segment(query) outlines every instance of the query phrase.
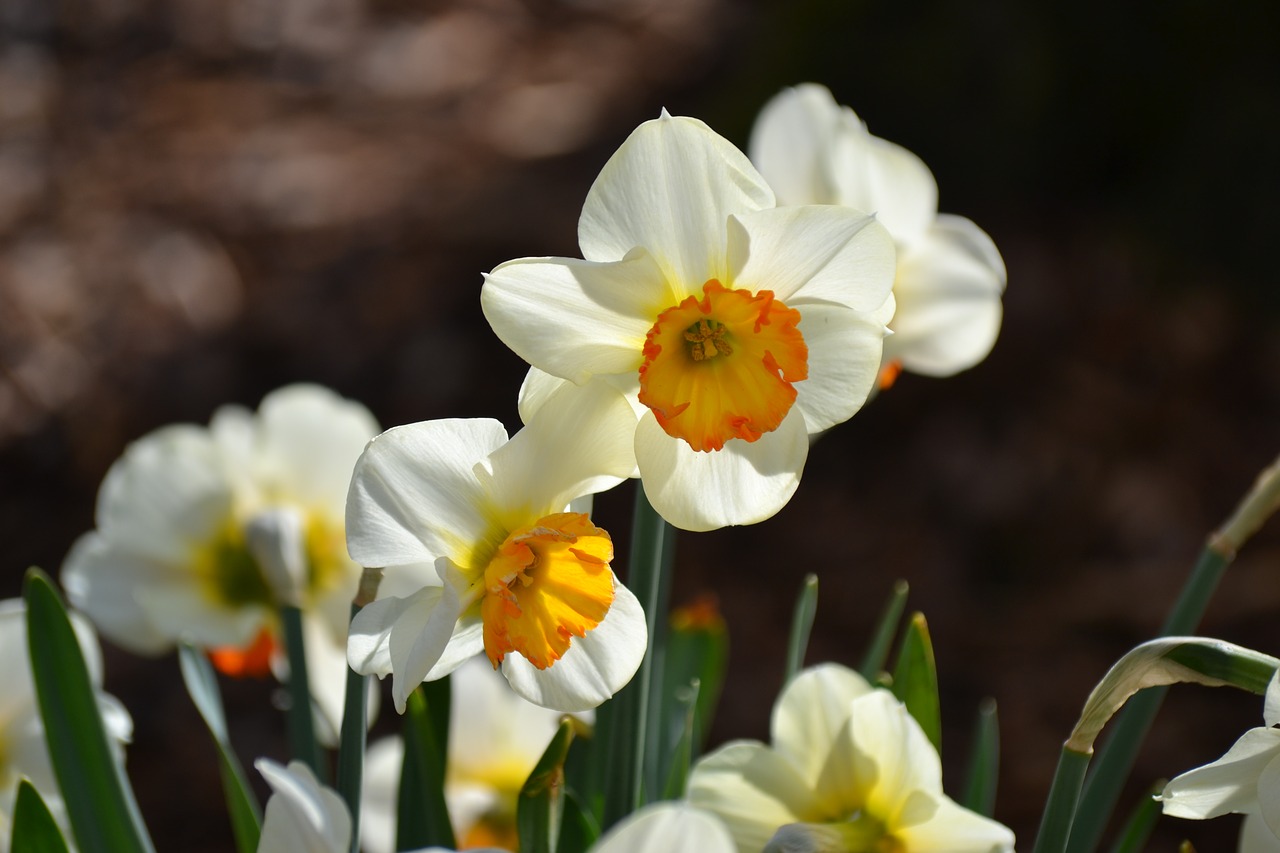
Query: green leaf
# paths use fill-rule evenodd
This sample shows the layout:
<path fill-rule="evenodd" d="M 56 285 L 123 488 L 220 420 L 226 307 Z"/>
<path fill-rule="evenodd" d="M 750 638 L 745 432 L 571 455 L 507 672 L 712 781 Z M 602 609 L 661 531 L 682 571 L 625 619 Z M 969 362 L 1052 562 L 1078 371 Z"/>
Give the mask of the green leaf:
<path fill-rule="evenodd" d="M 871 642 L 859 670 L 860 674 L 870 682 L 875 683 L 884 670 L 893 638 L 897 634 L 899 622 L 905 608 L 909 587 L 905 580 L 897 580 L 878 622 Z"/>
<path fill-rule="evenodd" d="M 574 739 L 576 722 L 571 718 L 565 718 L 521 790 L 517 805 L 517 829 L 522 853 L 556 853 L 559 845 L 564 805 L 564 767 L 570 746 Z"/>
<path fill-rule="evenodd" d="M 813 623 L 815 618 L 818 598 L 818 577 L 810 572 L 805 578 L 795 604 L 788 644 L 783 686 L 789 683 L 802 668 Z"/>
<path fill-rule="evenodd" d="M 941 753 L 941 720 L 936 667 L 932 645 L 924 616 L 918 612 L 913 615 L 904 632 L 897 662 L 893 674 L 892 691 L 917 721 L 937 750 Z"/>
<path fill-rule="evenodd" d="M 1161 813 L 1161 804 L 1156 798 L 1162 791 L 1166 783 L 1162 780 L 1154 785 L 1140 800 L 1127 821 L 1115 843 L 1111 849 L 1111 853 L 1140 853 L 1144 850 Z"/>
<path fill-rule="evenodd" d="M 586 808 L 579 796 L 572 789 L 566 788 L 564 792 L 562 822 L 558 853 L 586 853 L 597 840 L 600 834 L 599 826 L 590 810 Z"/>
<path fill-rule="evenodd" d="M 179 662 L 184 682 L 194 704 L 210 731 L 219 755 L 222 786 L 227 804 L 237 848 L 242 853 L 253 853 L 257 848 L 261 828 L 262 812 L 237 756 L 230 744 L 220 692 L 213 669 L 204 654 L 186 644 L 179 646 Z"/>
<path fill-rule="evenodd" d="M 723 619 L 712 602 L 704 600 L 685 607 L 678 608 L 672 613 L 667 643 L 661 711 L 663 720 L 662 735 L 653 746 L 662 758 L 659 766 L 664 783 L 670 779 L 676 747 L 682 740 L 688 727 L 686 704 L 680 699 L 689 695 L 689 685 L 696 680 L 699 685 L 696 695 L 695 724 L 687 758 L 692 761 L 699 755 L 711 724 L 724 680 L 728 656 L 728 633 Z"/>
<path fill-rule="evenodd" d="M 50 756 L 79 850 L 86 853 L 152 853 L 153 847 L 122 767 L 110 748 L 84 658 L 66 611 L 48 576 L 33 568 L 25 575 L 24 592 L 27 610 L 28 646 L 32 671 Z"/>
<path fill-rule="evenodd" d="M 698 679 L 693 679 L 682 692 L 673 694 L 671 716 L 674 717 L 683 709 L 684 723 L 678 739 L 671 750 L 672 759 L 662 798 L 672 800 L 680 799 L 684 797 L 688 777 L 693 759 L 699 726 L 697 714 L 700 685 Z"/>
<path fill-rule="evenodd" d="M 404 737 L 405 749 L 398 800 L 397 850 L 437 846 L 455 850 L 456 844 L 443 793 L 447 737 L 447 729 L 442 735 L 437 718 L 443 716 L 447 728 L 448 710 L 447 684 L 444 689 L 445 699 L 442 709 L 439 702 L 429 702 L 424 692 L 424 684 L 409 694 L 404 721 Z"/>
<path fill-rule="evenodd" d="M 10 850 L 25 853 L 68 853 L 68 847 L 56 822 L 38 792 L 28 780 L 23 778 L 19 783 L 14 807 Z"/>
<path fill-rule="evenodd" d="M 999 735 L 996 703 L 992 698 L 981 702 L 976 722 L 965 789 L 961 802 L 966 808 L 988 817 L 993 817 L 999 769 Z"/>

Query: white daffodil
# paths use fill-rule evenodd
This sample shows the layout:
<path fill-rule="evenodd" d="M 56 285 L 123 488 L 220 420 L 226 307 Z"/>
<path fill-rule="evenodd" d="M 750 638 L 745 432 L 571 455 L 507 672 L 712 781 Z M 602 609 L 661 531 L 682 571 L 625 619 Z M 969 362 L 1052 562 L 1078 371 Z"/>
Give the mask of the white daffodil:
<path fill-rule="evenodd" d="M 614 552 L 610 537 L 582 512 L 566 511 L 572 500 L 615 486 L 633 470 L 631 443 L 635 417 L 623 396 L 607 385 L 597 384 L 577 394 L 572 387 L 550 398 L 530 424 L 509 440 L 501 424 L 488 419 L 430 421 L 391 429 L 373 441 L 355 466 L 348 503 L 347 529 L 349 552 L 360 564 L 385 568 L 384 597 L 364 607 L 352 622 L 347 658 L 358 673 L 393 676 L 393 698 L 402 713 L 408 695 L 420 682 L 442 677 L 482 650 L 521 696 L 540 706 L 574 712 L 597 706 L 629 681 L 642 659 L 647 637 L 643 613 L 634 595 L 618 582 L 609 567 Z"/>
<path fill-rule="evenodd" d="M 380 429 L 366 408 L 317 386 L 294 385 L 268 394 L 256 414 L 235 406 L 217 410 L 208 428 L 182 424 L 163 428 L 134 442 L 109 470 L 98 495 L 95 530 L 79 538 L 64 561 L 61 580 L 71 602 L 87 614 L 110 640 L 138 654 L 160 654 L 182 640 L 208 650 L 216 667 L 231 675 L 284 673 L 288 666 L 280 640 L 279 607 L 288 603 L 302 608 L 310 685 L 322 723 L 317 732 L 331 740 L 340 724 L 344 694 L 346 629 L 361 569 L 346 554 L 344 539 L 345 497 L 354 463 L 366 444 Z"/>
<path fill-rule="evenodd" d="M 12 830 L 12 815 L 19 782 L 23 776 L 29 779 L 60 824 L 66 829 L 65 809 L 47 748 L 44 729 L 29 663 L 24 603 L 20 598 L 0 601 L 0 670 L 0 745 L 0 853 L 8 853 Z M 102 680 L 102 657 L 95 634 L 88 621 L 72 612 L 71 620 L 94 688 L 109 744 L 123 761 L 123 746 L 131 737 L 132 723 L 128 713 L 115 698 L 100 691 Z"/>
<path fill-rule="evenodd" d="M 735 843 L 724 823 L 715 815 L 682 802 L 658 802 L 644 807 L 628 816 L 605 833 L 591 849 L 591 853 L 652 853 L 657 850 L 666 853 L 737 853 Z"/>
<path fill-rule="evenodd" d="M 504 263 L 489 273 L 481 293 L 484 312 L 499 338 L 534 367 L 580 386 L 599 376 L 627 394 L 643 413 L 634 431 L 634 455 L 647 497 L 660 514 L 675 526 L 696 531 L 756 522 L 774 515 L 794 494 L 807 456 L 810 435 L 845 421 L 859 409 L 873 386 L 890 317 L 894 254 L 891 237 L 871 216 L 834 206 L 776 208 L 773 192 L 743 154 L 700 121 L 666 115 L 638 127 L 608 162 L 588 193 L 578 225 L 582 259 L 526 258 Z"/>
<path fill-rule="evenodd" d="M 257 853 L 347 853 L 351 845 L 351 817 L 344 801 L 337 792 L 319 782 L 309 767 L 296 760 L 285 767 L 266 758 L 255 761 L 255 766 L 267 781 L 273 792 L 266 806 Z M 434 847 L 419 850 L 414 853 L 451 853 L 443 848 Z M 475 853 L 505 853 L 496 849 L 484 849 Z"/>
<path fill-rule="evenodd" d="M 762 109 L 748 145 L 751 158 L 777 194 L 779 205 L 832 204 L 873 212 L 893 236 L 899 254 L 894 293 L 897 309 L 890 326 L 894 334 L 885 341 L 881 384 L 889 384 L 900 369 L 932 376 L 947 376 L 977 364 L 990 352 L 998 333 L 1002 315 L 1001 295 L 1007 282 L 1004 264 L 991 239 L 968 218 L 937 213 L 937 184 L 927 166 L 907 149 L 872 135 L 851 109 L 838 105 L 827 88 L 809 83 L 779 93 Z"/>
<path fill-rule="evenodd" d="M 1264 704 L 1264 726 L 1250 729 L 1218 760 L 1175 777 L 1165 787 L 1160 796 L 1164 813 L 1180 818 L 1207 819 L 1237 812 L 1246 815 L 1238 848 L 1241 853 L 1273 853 L 1280 850 L 1280 727 L 1280 673 L 1269 683 Z"/>
<path fill-rule="evenodd" d="M 468 659 L 452 675 L 450 689 L 451 708 L 444 794 L 455 833 L 463 849 L 489 845 L 516 849 L 516 806 L 519 792 L 553 737 L 565 715 L 530 703 L 513 692 L 484 656 Z M 371 745 L 367 757 L 362 805 L 361 838 L 367 853 L 392 853 L 394 846 L 399 779 L 404 754 L 403 740 L 390 736 Z M 593 715 L 588 713 L 575 715 L 589 723 Z"/>
<path fill-rule="evenodd" d="M 742 853 L 793 849 L 836 850 L 858 853 L 892 850 L 902 853 L 987 853 L 1013 850 L 1014 835 L 1000 824 L 959 806 L 943 793 L 939 756 L 913 717 L 887 690 L 871 688 L 856 672 L 831 663 L 805 670 L 788 685 L 775 705 L 772 718 L 772 746 L 749 741 L 731 742 L 697 762 L 689 779 L 689 798 L 693 805 L 717 814 L 727 825 Z"/>

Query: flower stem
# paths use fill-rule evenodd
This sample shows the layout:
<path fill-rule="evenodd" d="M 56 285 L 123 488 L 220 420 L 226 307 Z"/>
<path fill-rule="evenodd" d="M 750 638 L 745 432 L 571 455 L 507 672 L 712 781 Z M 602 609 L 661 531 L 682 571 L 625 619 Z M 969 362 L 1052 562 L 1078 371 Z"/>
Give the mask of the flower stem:
<path fill-rule="evenodd" d="M 280 609 L 290 670 L 287 686 L 290 698 L 287 721 L 291 752 L 294 758 L 307 764 L 321 782 L 326 782 L 328 777 L 319 745 L 314 734 L 314 724 L 307 669 L 301 610 L 293 606 L 285 606 Z"/>
<path fill-rule="evenodd" d="M 1064 746 L 1051 787 L 1033 853 L 1062 853 L 1066 848 L 1079 801 L 1081 788 L 1090 760 L 1090 754 L 1075 751 Z"/>
<path fill-rule="evenodd" d="M 609 748 L 596 761 L 609 761 L 605 777 L 606 789 L 602 829 L 607 828 L 646 802 L 646 784 L 650 795 L 655 796 L 662 790 L 657 768 L 658 755 L 646 749 L 651 729 L 658 723 L 657 709 L 651 709 L 655 684 L 660 683 L 665 657 L 666 617 L 670 587 L 670 568 L 674 552 L 674 531 L 652 507 L 641 486 L 637 483 L 628 573 L 628 585 L 640 601 L 645 612 L 649 641 L 642 663 L 631 683 L 600 709 L 602 730 L 609 733 L 608 741 L 599 745 Z"/>
<path fill-rule="evenodd" d="M 352 819 L 352 837 L 350 853 L 359 853 L 360 803 L 366 745 L 368 677 L 357 674 L 348 664 L 346 676 L 346 687 L 337 766 L 337 790 L 346 803 Z M 361 609 L 359 604 L 353 602 L 351 609 L 352 619 Z"/>

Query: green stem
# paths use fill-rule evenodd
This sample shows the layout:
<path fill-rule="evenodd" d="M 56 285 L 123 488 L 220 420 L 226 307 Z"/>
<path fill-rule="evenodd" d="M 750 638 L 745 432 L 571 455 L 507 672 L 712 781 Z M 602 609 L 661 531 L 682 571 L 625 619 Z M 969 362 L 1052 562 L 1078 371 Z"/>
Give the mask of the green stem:
<path fill-rule="evenodd" d="M 665 620 L 674 530 L 655 511 L 644 493 L 641 485 L 637 483 L 627 583 L 645 610 L 649 641 L 642 663 L 633 680 L 600 710 L 604 728 L 610 735 L 608 752 L 597 757 L 597 767 L 601 761 L 609 761 L 605 775 L 606 791 L 602 829 L 606 829 L 641 806 L 645 800 L 646 765 L 657 758 L 647 756 L 646 746 L 649 729 L 649 709 L 655 676 L 661 674 L 664 656 Z M 651 791 L 655 797 L 660 788 Z"/>
<path fill-rule="evenodd" d="M 360 807 L 366 746 L 368 677 L 357 674 L 348 664 L 346 676 L 346 688 L 337 767 L 337 790 L 346 803 L 351 816 L 352 824 L 350 853 L 359 853 L 360 827 Z M 352 619 L 361 609 L 359 604 L 353 602 L 351 609 Z"/>
<path fill-rule="evenodd" d="M 1064 747 L 1060 757 L 1051 787 L 1033 853 L 1064 853 L 1079 801 L 1081 788 L 1091 755 Z"/>
<path fill-rule="evenodd" d="M 811 573 L 805 577 L 794 608 L 790 634 L 787 649 L 786 666 L 784 676 L 784 687 L 792 680 L 802 667 L 812 627 L 816 613 L 818 590 L 818 577 Z"/>
<path fill-rule="evenodd" d="M 328 777 L 319 745 L 315 737 L 311 697 L 307 672 L 301 609 L 287 605 L 280 608 L 290 672 L 287 688 L 291 699 L 286 720 L 292 756 L 308 765 L 321 782 L 326 782 Z"/>

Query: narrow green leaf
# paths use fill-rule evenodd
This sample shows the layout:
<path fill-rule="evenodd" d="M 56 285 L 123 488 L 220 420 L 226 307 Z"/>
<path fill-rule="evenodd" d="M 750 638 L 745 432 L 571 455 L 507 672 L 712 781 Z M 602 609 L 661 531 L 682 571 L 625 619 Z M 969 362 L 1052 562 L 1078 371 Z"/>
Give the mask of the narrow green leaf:
<path fill-rule="evenodd" d="M 566 787 L 563 800 L 563 810 L 559 846 L 557 853 L 586 853 L 598 839 L 600 834 L 599 826 L 592 813 L 584 804 L 575 791 Z M 575 750 L 570 750 L 571 757 Z"/>
<path fill-rule="evenodd" d="M 14 806 L 10 850 L 25 853 L 68 853 L 68 847 L 57 824 L 38 792 L 28 780 L 23 778 L 19 783 Z"/>
<path fill-rule="evenodd" d="M 805 577 L 794 608 L 788 644 L 783 684 L 784 688 L 795 676 L 803 666 L 803 662 L 816 612 L 818 597 L 818 577 L 811 573 Z"/>
<path fill-rule="evenodd" d="M 122 767 L 110 748 L 84 658 L 65 609 L 48 576 L 34 568 L 25 575 L 24 592 L 27 610 L 28 646 L 32 670 L 50 756 L 79 850 L 86 853 L 152 853 L 153 847 Z"/>
<path fill-rule="evenodd" d="M 517 829 L 522 853 L 556 853 L 559 844 L 564 806 L 564 765 L 575 734 L 575 721 L 571 718 L 565 718 L 522 788 L 517 802 Z"/>
<path fill-rule="evenodd" d="M 1144 850 L 1161 813 L 1161 805 L 1155 798 L 1163 789 L 1166 784 L 1165 780 L 1159 780 L 1140 800 L 1130 816 L 1112 848 L 1110 853 L 1140 853 Z"/>
<path fill-rule="evenodd" d="M 862 675 L 870 682 L 875 683 L 885 668 L 893 638 L 897 635 L 899 622 L 904 611 L 910 587 L 905 580 L 898 580 L 895 584 L 879 620 L 872 639 L 859 670 Z"/>
<path fill-rule="evenodd" d="M 662 799 L 675 800 L 684 798 L 687 781 L 694 755 L 695 745 L 699 738 L 698 703 L 700 684 L 697 679 L 693 679 L 682 692 L 673 694 L 671 716 L 675 717 L 683 709 L 684 724 L 678 739 L 671 750 L 672 757 Z"/>
<path fill-rule="evenodd" d="M 305 644 L 301 612 L 298 607 L 286 605 L 280 610 L 289 669 L 287 688 L 290 701 L 287 716 L 287 727 L 292 757 L 307 764 L 321 783 L 328 783 L 329 775 L 322 751 L 314 733 L 314 721 L 311 694 L 306 664 Z"/>
<path fill-rule="evenodd" d="M 941 720 L 935 659 L 926 621 L 923 615 L 917 612 L 913 615 L 904 632 L 897 662 L 893 674 L 892 691 L 917 721 L 937 750 L 941 753 Z"/>
<path fill-rule="evenodd" d="M 436 718 L 443 715 L 447 727 L 448 710 L 446 686 L 446 701 L 442 709 L 435 703 L 429 703 L 421 686 L 409 694 L 404 721 L 404 737 L 405 749 L 398 800 L 397 849 L 402 850 L 437 846 L 455 850 L 456 845 L 444 797 L 444 773 L 446 756 L 447 730 L 442 739 Z"/>
<path fill-rule="evenodd" d="M 639 670 L 630 683 L 596 711 L 598 723 L 609 739 L 597 737 L 593 757 L 593 777 L 601 780 L 605 793 L 601 823 L 604 830 L 641 806 L 663 783 L 657 776 L 659 750 L 649 748 L 649 740 L 661 717 L 652 711 L 662 698 L 657 686 L 662 684 L 666 645 L 666 622 L 675 531 L 653 508 L 638 483 L 636 487 L 627 585 L 639 600 L 645 612 L 649 642 Z"/>
<path fill-rule="evenodd" d="M 1063 746 L 1042 817 L 1034 848 L 1033 853 L 1064 853 L 1077 811 L 1081 789 L 1091 756 Z"/>
<path fill-rule="evenodd" d="M 674 760 L 679 756 L 683 761 L 683 754 L 676 751 L 688 728 L 688 709 L 681 699 L 688 696 L 690 683 L 696 680 L 699 684 L 695 710 L 696 724 L 689 742 L 688 761 L 696 759 L 700 753 L 711 723 L 724 679 L 728 655 L 728 634 L 724 621 L 713 602 L 704 600 L 675 610 L 672 614 L 667 644 L 660 715 L 662 721 L 661 736 L 653 743 L 653 749 L 660 754 L 659 768 L 666 787 L 671 777 Z"/>
<path fill-rule="evenodd" d="M 220 692 L 212 666 L 202 653 L 186 644 L 179 646 L 179 665 L 186 688 L 194 704 L 212 735 L 219 757 L 221 779 L 237 848 L 242 853 L 253 853 L 257 848 L 261 829 L 262 811 L 229 739 Z"/>
<path fill-rule="evenodd" d="M 358 853 L 360 841 L 360 805 L 366 747 L 367 723 L 366 719 L 368 696 L 368 677 L 357 674 L 348 664 L 346 674 L 346 688 L 338 759 L 337 790 L 346 803 L 352 819 L 352 835 L 350 853 Z M 352 604 L 350 615 L 352 619 L 361 610 L 358 605 Z"/>
<path fill-rule="evenodd" d="M 980 705 L 976 722 L 965 789 L 961 802 L 966 808 L 988 817 L 993 817 L 999 767 L 999 728 L 996 705 L 994 699 L 986 699 Z"/>

